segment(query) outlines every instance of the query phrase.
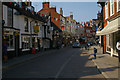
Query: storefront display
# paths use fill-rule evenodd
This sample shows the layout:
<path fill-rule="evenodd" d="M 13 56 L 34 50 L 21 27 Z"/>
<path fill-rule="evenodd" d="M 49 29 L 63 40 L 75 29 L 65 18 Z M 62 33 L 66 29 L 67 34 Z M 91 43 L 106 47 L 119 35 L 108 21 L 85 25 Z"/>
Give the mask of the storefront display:
<path fill-rule="evenodd" d="M 6 40 L 8 47 L 8 49 L 14 49 L 14 43 L 15 45 L 14 41 L 15 43 L 14 38 L 14 32 L 12 31 L 6 31 L 5 29 L 3 37 L 5 41 Z"/>
<path fill-rule="evenodd" d="M 22 36 L 22 49 L 29 49 L 30 47 L 30 36 Z"/>

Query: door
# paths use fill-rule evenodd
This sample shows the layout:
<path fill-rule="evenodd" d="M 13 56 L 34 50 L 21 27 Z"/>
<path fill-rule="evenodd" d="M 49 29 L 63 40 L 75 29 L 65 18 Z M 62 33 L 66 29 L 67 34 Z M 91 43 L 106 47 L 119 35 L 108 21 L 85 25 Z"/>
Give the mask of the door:
<path fill-rule="evenodd" d="M 18 56 L 20 52 L 19 49 L 19 33 L 17 32 L 15 36 L 15 50 L 16 56 Z"/>

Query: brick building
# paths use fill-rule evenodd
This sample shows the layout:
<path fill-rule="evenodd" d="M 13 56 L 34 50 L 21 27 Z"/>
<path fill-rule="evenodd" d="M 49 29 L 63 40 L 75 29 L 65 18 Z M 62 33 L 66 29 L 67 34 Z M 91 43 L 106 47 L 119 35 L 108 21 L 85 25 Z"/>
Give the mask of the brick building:
<path fill-rule="evenodd" d="M 49 2 L 44 2 L 42 3 L 43 7 L 39 12 L 38 10 L 38 14 L 40 14 L 42 16 L 50 16 L 50 24 L 53 29 L 52 39 L 51 43 L 50 41 L 52 47 L 56 47 L 57 45 L 57 43 L 60 39 L 61 38 L 60 33 L 62 32 L 60 22 L 60 13 L 59 15 L 56 11 L 56 6 L 50 6 Z"/>
<path fill-rule="evenodd" d="M 101 4 L 103 11 L 103 23 L 104 21 L 103 25 L 103 29 L 99 32 L 98 31 L 97 35 L 103 35 L 103 39 L 104 43 L 103 41 L 104 45 L 104 53 L 108 53 L 112 56 L 115 55 L 113 56 L 118 56 L 118 53 L 116 48 L 116 44 L 119 39 L 120 41 L 120 1 L 118 0 L 111 0 L 109 1 L 103 2 L 99 2 L 97 3 Z"/>

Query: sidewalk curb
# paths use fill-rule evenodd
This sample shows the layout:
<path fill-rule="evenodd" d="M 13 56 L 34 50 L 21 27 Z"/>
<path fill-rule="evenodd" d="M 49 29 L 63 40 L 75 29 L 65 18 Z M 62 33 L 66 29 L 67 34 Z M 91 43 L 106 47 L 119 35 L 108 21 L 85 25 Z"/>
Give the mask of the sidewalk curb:
<path fill-rule="evenodd" d="M 97 67 L 97 69 L 98 69 L 100 73 L 102 73 L 105 78 L 109 78 L 105 72 L 102 72 L 104 71 L 100 69 L 100 68 L 93 59 L 92 60 Z"/>
<path fill-rule="evenodd" d="M 10 68 L 14 67 L 21 64 L 26 63 L 26 62 L 37 58 L 48 54 L 51 54 L 53 52 L 46 53 L 48 52 L 44 52 L 40 55 L 38 55 L 27 59 L 19 62 L 18 63 L 14 63 L 14 64 L 8 66 L 4 66 L 4 68 L 2 65 L 2 70 L 6 70 Z M 54 51 L 56 51 L 55 49 Z"/>

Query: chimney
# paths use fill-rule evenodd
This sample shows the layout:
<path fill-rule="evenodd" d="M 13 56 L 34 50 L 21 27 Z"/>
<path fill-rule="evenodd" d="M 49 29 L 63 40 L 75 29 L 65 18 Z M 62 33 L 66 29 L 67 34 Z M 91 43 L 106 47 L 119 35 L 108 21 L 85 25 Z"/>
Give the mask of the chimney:
<path fill-rule="evenodd" d="M 63 15 L 63 11 L 61 7 L 60 10 L 60 14 Z"/>
<path fill-rule="evenodd" d="M 44 2 L 42 3 L 43 5 L 43 9 L 49 8 L 49 2 Z"/>
<path fill-rule="evenodd" d="M 70 12 L 70 17 L 73 21 L 73 14 L 74 13 Z"/>
<path fill-rule="evenodd" d="M 50 6 L 50 9 L 52 9 L 52 11 L 56 12 L 56 6 Z"/>

